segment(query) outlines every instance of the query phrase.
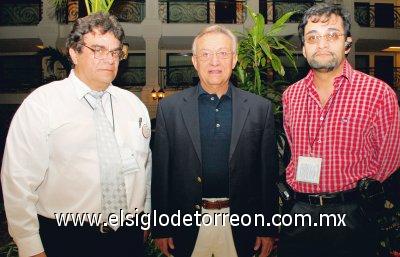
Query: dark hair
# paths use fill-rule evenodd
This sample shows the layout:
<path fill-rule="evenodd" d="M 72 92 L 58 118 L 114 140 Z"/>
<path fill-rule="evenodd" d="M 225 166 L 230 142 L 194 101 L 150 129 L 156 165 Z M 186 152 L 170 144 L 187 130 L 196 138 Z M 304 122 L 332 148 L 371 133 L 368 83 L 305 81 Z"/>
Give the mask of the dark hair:
<path fill-rule="evenodd" d="M 302 45 L 304 45 L 304 29 L 307 24 L 309 19 L 312 18 L 310 22 L 327 22 L 332 14 L 334 14 L 342 18 L 343 22 L 344 30 L 346 37 L 351 36 L 350 27 L 351 29 L 351 23 L 350 16 L 349 12 L 339 5 L 334 5 L 325 3 L 321 3 L 313 6 L 307 10 L 304 14 L 302 21 L 298 27 L 298 31 L 299 35 Z"/>
<path fill-rule="evenodd" d="M 107 13 L 98 12 L 78 19 L 76 20 L 70 33 L 66 41 L 66 45 L 67 49 L 71 48 L 80 53 L 82 47 L 81 43 L 83 42 L 83 36 L 88 33 L 98 30 L 102 34 L 110 32 L 122 43 L 125 37 L 125 35 L 122 27 L 117 20 L 115 16 L 110 15 Z"/>

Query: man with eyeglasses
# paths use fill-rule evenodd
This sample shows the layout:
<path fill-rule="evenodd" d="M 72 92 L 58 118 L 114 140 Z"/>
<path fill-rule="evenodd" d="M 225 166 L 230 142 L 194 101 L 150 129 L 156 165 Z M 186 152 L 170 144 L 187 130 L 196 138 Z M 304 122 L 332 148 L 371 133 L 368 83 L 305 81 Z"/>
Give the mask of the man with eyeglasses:
<path fill-rule="evenodd" d="M 166 256 L 183 257 L 236 257 L 250 257 L 259 251 L 261 257 L 269 256 L 277 230 L 272 226 L 266 226 L 277 209 L 277 195 L 274 185 L 278 172 L 277 149 L 275 139 L 273 108 L 268 100 L 237 88 L 229 82 L 234 67 L 237 61 L 237 39 L 230 30 L 217 25 L 206 28 L 195 37 L 192 48 L 193 54 L 192 61 L 201 81 L 198 84 L 164 99 L 159 104 L 157 114 L 157 122 L 153 152 L 152 207 L 158 216 L 164 214 L 171 218 L 178 213 L 192 217 L 192 224 L 181 222 L 180 226 L 159 224 L 152 228 L 152 234 L 158 247 Z M 196 214 L 205 217 L 196 224 Z M 255 221 L 256 214 L 260 215 Z"/>
<path fill-rule="evenodd" d="M 4 200 L 10 233 L 18 247 L 19 256 L 78 257 L 144 257 L 143 233 L 139 225 L 132 222 L 132 215 L 139 217 L 141 213 L 150 211 L 151 153 L 149 148 L 150 132 L 150 121 L 146 107 L 133 93 L 110 84 L 116 77 L 122 54 L 123 29 L 114 17 L 100 12 L 78 19 L 75 23 L 66 43 L 74 67 L 68 78 L 39 87 L 24 100 L 14 117 L 9 130 L 1 171 Z"/>
<path fill-rule="evenodd" d="M 307 76 L 289 87 L 283 94 L 284 125 L 291 150 L 291 159 L 286 171 L 286 181 L 292 194 L 284 204 L 284 214 L 310 215 L 311 224 L 307 221 L 302 224 L 283 226 L 281 230 L 278 249 L 278 257 L 333 257 L 376 256 L 378 243 L 376 226 L 370 222 L 369 206 L 361 201 L 368 193 L 367 184 L 379 187 L 400 167 L 400 114 L 396 95 L 389 85 L 377 79 L 353 69 L 345 58 L 351 49 L 350 14 L 337 5 L 320 4 L 312 7 L 305 12 L 299 31 L 303 52 L 311 68 Z M 370 203 L 379 202 L 372 199 L 381 193 L 377 190 L 371 195 Z"/>

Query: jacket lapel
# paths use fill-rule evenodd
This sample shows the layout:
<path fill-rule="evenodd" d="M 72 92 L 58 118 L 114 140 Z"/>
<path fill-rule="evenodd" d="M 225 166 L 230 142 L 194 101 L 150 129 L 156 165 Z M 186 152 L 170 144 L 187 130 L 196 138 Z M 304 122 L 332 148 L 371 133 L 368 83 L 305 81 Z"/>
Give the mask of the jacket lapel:
<path fill-rule="evenodd" d="M 183 105 L 181 106 L 181 110 L 185 125 L 187 129 L 193 143 L 194 148 L 196 152 L 200 162 L 201 162 L 201 149 L 200 134 L 199 119 L 198 106 L 197 87 L 193 87 L 187 94 L 183 96 Z"/>
<path fill-rule="evenodd" d="M 232 87 L 232 129 L 230 149 L 229 156 L 229 160 L 231 160 L 233 154 L 236 148 L 240 136 L 246 120 L 249 110 L 249 106 L 247 100 L 247 99 L 243 94 L 242 95 L 240 90 L 233 86 Z"/>

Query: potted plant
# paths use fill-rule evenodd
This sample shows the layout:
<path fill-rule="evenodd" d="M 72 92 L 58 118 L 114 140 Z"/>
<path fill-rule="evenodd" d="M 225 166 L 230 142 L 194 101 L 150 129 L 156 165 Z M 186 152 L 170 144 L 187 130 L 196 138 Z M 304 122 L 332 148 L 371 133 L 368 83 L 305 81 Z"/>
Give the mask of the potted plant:
<path fill-rule="evenodd" d="M 87 14 L 89 14 L 97 12 L 109 12 L 112 5 L 113 5 L 114 1 L 115 0 L 84 0 L 84 4 L 85 4 Z M 61 23 L 67 23 L 68 1 L 69 0 L 51 0 L 52 3 L 55 9 L 55 13 L 58 21 Z"/>
<path fill-rule="evenodd" d="M 294 57 L 294 47 L 288 40 L 279 35 L 285 24 L 295 12 L 289 12 L 285 14 L 266 30 L 264 18 L 260 13 L 256 13 L 248 7 L 251 20 L 255 24 L 244 32 L 240 34 L 241 39 L 238 45 L 238 65 L 236 66 L 235 75 L 237 80 L 238 86 L 245 90 L 270 99 L 274 105 L 274 110 L 278 144 L 280 159 L 284 164 L 288 161 L 290 153 L 283 127 L 282 106 L 281 99 L 282 89 L 282 85 L 287 85 L 287 82 L 280 80 L 272 82 L 268 82 L 268 78 L 271 78 L 273 70 L 281 76 L 285 76 L 285 69 L 278 55 L 285 56 L 294 67 L 296 67 Z"/>
<path fill-rule="evenodd" d="M 89 14 L 97 12 L 109 12 L 110 9 L 114 1 L 115 0 L 85 0 L 85 4 L 88 15 Z"/>
<path fill-rule="evenodd" d="M 46 83 L 56 80 L 62 79 L 67 76 L 71 72 L 72 67 L 67 55 L 61 50 L 56 48 L 50 47 L 41 47 L 41 49 L 36 53 L 46 60 L 46 67 L 47 75 L 45 79 L 44 83 Z"/>

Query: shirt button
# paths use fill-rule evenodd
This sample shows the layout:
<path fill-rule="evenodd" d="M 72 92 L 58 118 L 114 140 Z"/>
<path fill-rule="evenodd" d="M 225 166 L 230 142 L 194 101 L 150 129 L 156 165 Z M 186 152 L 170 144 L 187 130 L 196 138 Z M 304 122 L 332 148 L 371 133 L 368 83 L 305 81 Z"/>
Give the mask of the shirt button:
<path fill-rule="evenodd" d="M 320 119 L 322 122 L 324 119 L 324 117 L 321 116 Z"/>
<path fill-rule="evenodd" d="M 217 112 L 220 110 L 218 108 L 214 110 Z"/>
<path fill-rule="evenodd" d="M 213 101 L 214 99 L 214 97 L 209 98 Z"/>
<path fill-rule="evenodd" d="M 216 126 L 218 129 L 220 126 L 220 124 L 217 123 Z"/>
<path fill-rule="evenodd" d="M 200 177 L 197 177 L 197 180 L 200 184 L 202 181 Z"/>
<path fill-rule="evenodd" d="M 316 142 L 321 143 L 322 141 L 320 139 Z"/>
<path fill-rule="evenodd" d="M 200 210 L 200 205 L 195 205 L 195 209 Z"/>

